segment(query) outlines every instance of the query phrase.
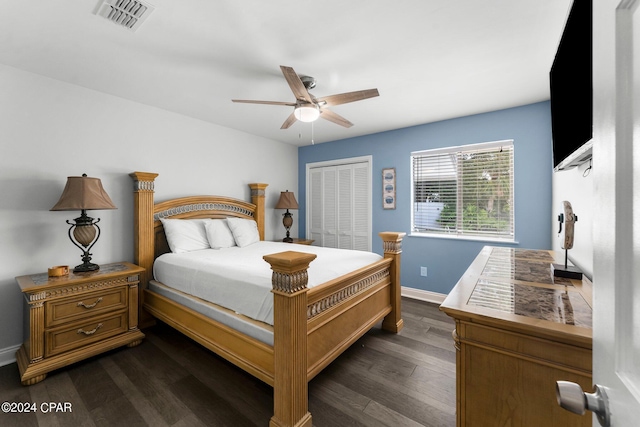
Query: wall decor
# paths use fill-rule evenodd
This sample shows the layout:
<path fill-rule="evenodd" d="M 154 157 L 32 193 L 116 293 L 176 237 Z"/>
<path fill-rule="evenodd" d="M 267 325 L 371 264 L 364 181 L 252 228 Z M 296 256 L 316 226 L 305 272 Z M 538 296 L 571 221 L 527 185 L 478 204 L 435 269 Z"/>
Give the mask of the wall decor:
<path fill-rule="evenodd" d="M 382 196 L 383 202 L 383 209 L 395 209 L 396 205 L 396 186 L 395 182 L 396 174 L 395 168 L 384 168 L 382 171 L 382 182 L 383 192 Z"/>

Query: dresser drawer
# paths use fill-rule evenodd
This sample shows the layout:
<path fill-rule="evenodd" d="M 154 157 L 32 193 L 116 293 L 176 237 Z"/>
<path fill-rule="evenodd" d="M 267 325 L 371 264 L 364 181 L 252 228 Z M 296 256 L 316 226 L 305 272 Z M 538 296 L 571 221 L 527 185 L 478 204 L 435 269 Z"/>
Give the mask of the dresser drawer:
<path fill-rule="evenodd" d="M 126 332 L 128 328 L 127 318 L 128 314 L 128 310 L 123 310 L 119 312 L 93 318 L 60 327 L 45 330 L 45 357 L 68 351 L 102 340 L 106 338 Z"/>
<path fill-rule="evenodd" d="M 96 292 L 88 293 L 58 300 L 48 301 L 45 304 L 45 327 L 47 328 L 59 325 L 66 322 L 77 321 L 84 319 L 88 319 L 109 312 L 113 312 L 127 307 L 127 287 L 119 287 Z"/>

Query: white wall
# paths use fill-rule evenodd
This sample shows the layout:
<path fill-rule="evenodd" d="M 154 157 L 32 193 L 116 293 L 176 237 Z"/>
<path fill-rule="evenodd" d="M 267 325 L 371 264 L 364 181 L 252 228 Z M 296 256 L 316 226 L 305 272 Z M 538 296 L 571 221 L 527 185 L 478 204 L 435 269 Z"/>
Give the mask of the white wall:
<path fill-rule="evenodd" d="M 573 247 L 568 253 L 570 261 L 579 267 L 589 278 L 593 278 L 593 246 L 592 229 L 594 221 L 593 213 L 595 208 L 595 202 L 593 176 L 592 170 L 586 171 L 591 163 L 587 162 L 576 168 L 564 171 L 554 172 L 552 180 L 552 249 L 562 251 L 562 239 L 557 235 L 558 227 L 557 216 L 563 212 L 563 201 L 569 201 L 578 220 L 575 224 L 574 243 Z"/>
<path fill-rule="evenodd" d="M 102 236 L 93 249 L 93 261 L 99 264 L 120 261 L 133 261 L 133 184 L 128 174 L 134 171 L 159 172 L 155 188 L 156 201 L 186 195 L 217 194 L 250 201 L 249 182 L 268 182 L 266 202 L 266 239 L 284 235 L 281 212 L 273 210 L 281 190 L 297 188 L 297 147 L 258 137 L 15 69 L 0 64 L 0 326 L 0 365 L 12 359 L 15 351 L 22 341 L 22 296 L 14 280 L 15 276 L 45 272 L 49 266 L 64 264 L 74 266 L 81 263 L 80 252 L 68 239 L 66 220 L 79 216 L 79 212 L 49 212 L 60 196 L 68 176 L 88 175 L 99 178 L 118 209 L 88 212 L 101 219 Z M 297 223 L 291 233 L 297 237 Z"/>

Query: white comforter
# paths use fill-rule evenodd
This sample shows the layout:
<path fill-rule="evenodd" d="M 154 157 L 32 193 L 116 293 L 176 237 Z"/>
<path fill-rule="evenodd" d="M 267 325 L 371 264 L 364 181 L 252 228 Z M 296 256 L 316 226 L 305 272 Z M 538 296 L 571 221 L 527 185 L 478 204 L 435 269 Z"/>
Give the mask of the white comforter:
<path fill-rule="evenodd" d="M 308 272 L 309 279 L 308 288 L 313 287 L 380 260 L 382 256 L 370 252 L 336 249 L 311 246 L 262 241 L 242 248 L 236 247 L 220 249 L 209 249 L 184 253 L 168 253 L 157 258 L 154 264 L 154 276 L 156 280 L 177 290 L 217 304 L 254 319 L 273 325 L 273 301 L 271 279 L 272 271 L 269 264 L 262 259 L 264 255 L 287 251 L 297 251 L 317 254 L 317 258 L 311 262 Z"/>

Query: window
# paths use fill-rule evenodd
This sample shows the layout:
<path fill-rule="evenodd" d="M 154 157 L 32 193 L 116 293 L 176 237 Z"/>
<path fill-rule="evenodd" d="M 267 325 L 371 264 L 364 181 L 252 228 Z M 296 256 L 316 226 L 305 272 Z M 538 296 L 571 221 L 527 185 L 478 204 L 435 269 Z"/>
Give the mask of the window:
<path fill-rule="evenodd" d="M 514 214 L 513 177 L 514 173 L 513 140 L 485 143 L 415 152 L 411 154 L 412 166 L 412 231 L 417 234 L 496 239 L 514 241 Z"/>

